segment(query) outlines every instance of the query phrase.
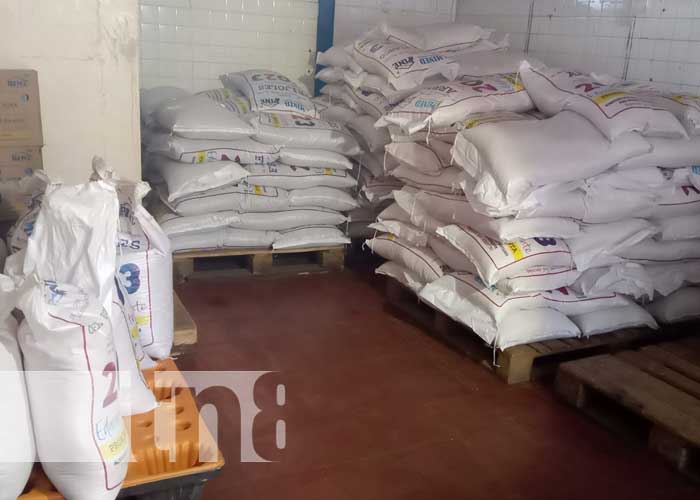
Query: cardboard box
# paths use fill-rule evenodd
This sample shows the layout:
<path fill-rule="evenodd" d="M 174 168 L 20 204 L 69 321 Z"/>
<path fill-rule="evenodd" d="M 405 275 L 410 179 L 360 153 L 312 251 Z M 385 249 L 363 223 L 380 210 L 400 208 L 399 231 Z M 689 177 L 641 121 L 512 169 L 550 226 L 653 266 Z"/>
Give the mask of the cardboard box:
<path fill-rule="evenodd" d="M 25 176 L 32 175 L 33 171 L 43 168 L 42 156 L 40 147 L 32 146 L 27 147 L 0 147 L 0 181 L 13 180 Z"/>
<path fill-rule="evenodd" d="M 43 139 L 41 122 L 40 103 L 37 72 L 33 70 L 0 70 L 0 147 L 31 146 L 43 146 Z"/>
<path fill-rule="evenodd" d="M 13 148 L 0 148 L 0 221 L 13 221 L 27 211 L 32 202 L 33 193 L 26 188 L 31 185 L 28 178 L 32 175 L 34 171 L 42 168 L 41 147 L 15 147 Z"/>

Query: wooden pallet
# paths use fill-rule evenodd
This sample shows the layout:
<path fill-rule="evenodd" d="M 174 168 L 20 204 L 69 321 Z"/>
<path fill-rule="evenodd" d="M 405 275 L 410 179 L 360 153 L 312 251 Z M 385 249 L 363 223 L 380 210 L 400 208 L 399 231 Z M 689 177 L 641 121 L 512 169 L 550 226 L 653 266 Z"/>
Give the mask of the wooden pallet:
<path fill-rule="evenodd" d="M 650 449 L 659 454 L 681 472 L 700 482 L 700 337 L 688 337 L 632 350 L 626 350 L 610 355 L 602 355 L 561 364 L 555 383 L 556 390 L 565 400 L 596 420 L 618 432 L 628 433 L 629 429 L 634 429 L 646 439 Z"/>
<path fill-rule="evenodd" d="M 173 293 L 174 307 L 174 337 L 172 355 L 176 356 L 185 352 L 190 351 L 197 342 L 198 335 L 196 325 L 176 293 Z"/>
<path fill-rule="evenodd" d="M 224 270 L 244 270 L 248 274 L 259 276 L 283 272 L 302 273 L 325 271 L 340 271 L 344 270 L 345 252 L 345 247 L 341 245 L 329 247 L 314 247 L 301 249 L 273 250 L 268 248 L 260 249 L 218 249 L 173 253 L 175 282 L 189 278 L 200 266 L 204 268 L 207 261 L 217 258 L 221 258 Z M 220 274 L 222 269 L 209 269 L 209 272 L 216 272 Z"/>
<path fill-rule="evenodd" d="M 420 301 L 414 293 L 393 279 L 386 279 L 386 294 L 389 304 L 400 312 L 402 319 L 407 317 L 447 344 L 478 362 L 492 369 L 508 384 L 520 383 L 555 375 L 557 366 L 562 362 L 581 357 L 610 352 L 658 340 L 660 332 L 645 328 L 631 328 L 585 338 L 552 340 L 516 346 L 494 353 L 493 348 L 489 346 L 469 328 L 455 321 L 426 303 Z M 683 329 L 679 328 L 673 331 L 664 332 L 664 339 L 684 333 Z"/>

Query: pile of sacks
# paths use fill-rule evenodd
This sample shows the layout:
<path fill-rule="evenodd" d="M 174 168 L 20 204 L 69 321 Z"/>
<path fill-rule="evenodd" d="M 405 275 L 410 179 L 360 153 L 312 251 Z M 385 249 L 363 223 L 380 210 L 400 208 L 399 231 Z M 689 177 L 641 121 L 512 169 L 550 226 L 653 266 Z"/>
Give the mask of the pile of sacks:
<path fill-rule="evenodd" d="M 101 179 L 77 186 L 48 185 L 24 247 L 7 258 L 4 275 L 0 275 L 0 395 L 5 403 L 0 418 L 0 490 L 3 498 L 16 498 L 22 493 L 35 460 L 39 460 L 52 483 L 65 498 L 110 500 L 116 498 L 126 475 L 130 454 L 130 436 L 124 417 L 153 410 L 157 403 L 141 371 L 156 365 L 150 357 L 167 357 L 172 343 L 172 292 L 166 295 L 170 302 L 170 315 L 152 311 L 169 325 L 144 321 L 144 313 L 132 300 L 141 285 L 147 286 L 149 278 L 132 265 L 126 273 L 120 253 L 155 242 L 149 224 L 156 224 L 140 205 L 127 212 L 121 194 L 135 189 L 108 179 Z M 164 272 L 156 254 L 151 253 L 151 272 Z M 24 318 L 19 325 L 13 314 L 14 307 L 21 311 Z M 146 290 L 153 295 L 162 291 Z"/>
<path fill-rule="evenodd" d="M 170 239 L 173 251 L 221 248 L 263 248 L 286 249 L 349 243 L 343 231 L 348 217 L 344 214 L 359 207 L 355 194 L 357 181 L 352 172 L 353 164 L 348 158 L 363 153 L 358 142 L 343 124 L 321 118 L 316 105 L 303 89 L 281 74 L 266 70 L 252 70 L 221 76 L 224 88 L 192 95 L 180 90 L 157 88 L 142 92 L 142 109 L 144 153 L 144 177 L 156 186 L 161 202 L 150 208 Z"/>
<path fill-rule="evenodd" d="M 417 292 L 423 300 L 470 327 L 486 341 L 499 348 L 546 339 L 593 335 L 631 326 L 658 327 L 656 322 L 671 323 L 699 316 L 700 289 L 691 286 L 700 283 L 700 168 L 700 99 L 693 96 L 665 94 L 648 85 L 616 81 L 608 77 L 547 68 L 540 63 L 523 60 L 517 75 L 483 76 L 477 86 L 443 91 L 420 89 L 384 116 L 377 124 L 396 123 L 406 133 L 447 126 L 460 128 L 451 150 L 453 166 L 436 170 L 437 162 L 421 161 L 418 169 L 432 176 L 410 184 L 394 194 L 395 203 L 379 215 L 376 228 L 384 233 L 366 242 L 374 251 L 390 260 L 376 271 L 394 277 Z"/>
<path fill-rule="evenodd" d="M 481 75 L 515 72 L 524 54 L 508 50 L 508 38 L 494 42 L 492 31 L 474 25 L 438 24 L 411 29 L 397 27 L 383 23 L 347 46 L 335 46 L 317 56 L 317 63 L 324 67 L 316 77 L 326 84 L 321 88 L 321 96 L 314 99 L 323 118 L 344 123 L 357 138 L 365 153 L 355 159 L 362 209 L 350 214 L 350 231 L 353 236 L 375 232 L 368 226 L 391 201 L 393 191 L 401 189 L 403 185 L 430 184 L 434 182 L 450 184 L 449 176 L 458 169 L 449 170 L 442 179 L 436 173 L 450 166 L 450 145 L 457 133 L 451 122 L 444 125 L 431 127 L 429 145 L 427 128 L 402 128 L 392 117 L 394 112 L 404 115 L 425 111 L 426 102 L 415 103 L 416 111 L 401 110 L 405 99 L 424 87 L 428 93 L 446 91 L 450 83 L 459 86 L 463 82 L 476 85 L 475 78 Z"/>

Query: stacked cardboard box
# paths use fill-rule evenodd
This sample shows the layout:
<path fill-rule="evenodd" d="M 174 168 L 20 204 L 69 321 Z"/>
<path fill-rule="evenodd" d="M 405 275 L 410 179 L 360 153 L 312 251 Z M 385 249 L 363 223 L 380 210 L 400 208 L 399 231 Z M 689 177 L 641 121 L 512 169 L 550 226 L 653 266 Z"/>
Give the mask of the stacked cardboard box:
<path fill-rule="evenodd" d="M 41 150 L 43 145 L 38 80 L 37 72 L 33 70 L 0 70 L 0 220 L 13 220 L 25 211 L 31 202 L 30 196 L 23 188 L 22 180 L 28 178 L 35 170 L 43 168 Z"/>

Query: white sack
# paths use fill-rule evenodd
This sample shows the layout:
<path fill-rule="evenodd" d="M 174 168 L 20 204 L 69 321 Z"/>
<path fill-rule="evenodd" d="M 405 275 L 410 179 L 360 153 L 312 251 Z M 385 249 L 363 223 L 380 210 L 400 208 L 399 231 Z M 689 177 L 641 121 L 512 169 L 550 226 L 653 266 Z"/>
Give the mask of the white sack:
<path fill-rule="evenodd" d="M 322 69 L 316 73 L 315 78 L 325 83 L 333 83 L 338 82 L 343 80 L 344 74 L 344 70 L 342 67 L 334 66 L 330 66 Z"/>
<path fill-rule="evenodd" d="M 385 174 L 385 170 L 384 166 L 385 162 L 385 156 L 382 151 L 377 151 L 379 152 L 371 153 L 365 152 L 358 156 L 356 159 L 362 169 L 366 169 L 375 177 L 380 177 Z"/>
<path fill-rule="evenodd" d="M 280 147 L 261 143 L 249 138 L 235 141 L 193 140 L 165 134 L 157 134 L 147 147 L 149 153 L 160 153 L 174 160 L 185 163 L 202 163 L 216 161 L 232 161 L 242 164 L 265 164 L 275 162 L 279 157 Z"/>
<path fill-rule="evenodd" d="M 37 196 L 32 201 L 31 205 L 15 222 L 7 232 L 7 242 L 9 253 L 15 253 L 27 247 L 27 241 L 34 230 L 34 225 L 41 209 L 41 196 Z"/>
<path fill-rule="evenodd" d="M 523 270 L 520 274 L 500 280 L 496 285 L 501 292 L 508 294 L 528 293 L 536 291 L 549 290 L 553 290 L 572 285 L 581 274 L 570 266 L 534 266 Z"/>
<path fill-rule="evenodd" d="M 197 95 L 205 96 L 231 112 L 243 115 L 251 112 L 250 103 L 243 93 L 226 88 L 217 88 L 214 89 L 198 92 Z"/>
<path fill-rule="evenodd" d="M 361 114 L 362 112 L 357 104 L 350 94 L 348 86 L 341 83 L 330 83 L 323 86 L 320 91 L 321 96 L 325 96 L 331 103 L 336 101 L 344 105 L 357 114 Z"/>
<path fill-rule="evenodd" d="M 355 41 L 353 48 L 353 58 L 367 72 L 382 75 L 396 90 L 404 90 L 416 87 L 430 76 L 440 74 L 449 80 L 453 80 L 457 75 L 459 66 L 446 57 L 435 53 L 423 52 L 395 42 L 373 38 L 365 38 Z"/>
<path fill-rule="evenodd" d="M 680 168 L 695 165 L 700 157 L 700 137 L 692 137 L 688 140 L 663 138 L 657 137 L 649 137 L 648 140 L 652 147 L 650 151 L 645 154 L 631 158 L 620 162 L 618 169 L 653 167 L 658 166 L 672 168 Z"/>
<path fill-rule="evenodd" d="M 429 51 L 458 51 L 469 47 L 481 39 L 488 39 L 493 30 L 488 30 L 476 25 L 452 23 L 452 22 L 417 25 L 413 27 L 405 27 L 393 26 L 384 21 L 374 29 L 373 34 L 380 35 L 389 40 L 418 49 Z"/>
<path fill-rule="evenodd" d="M 653 284 L 653 288 L 663 296 L 669 295 L 687 284 L 700 285 L 700 264 L 696 261 L 687 261 L 648 265 L 643 266 Z"/>
<path fill-rule="evenodd" d="M 182 98 L 192 94 L 180 88 L 168 86 L 161 86 L 148 89 L 140 89 L 140 111 L 141 121 L 148 126 L 153 125 L 154 121 L 153 114 L 157 111 L 158 107 L 168 100 L 172 100 Z"/>
<path fill-rule="evenodd" d="M 657 199 L 654 205 L 645 215 L 655 219 L 660 219 L 690 215 L 700 216 L 700 189 L 690 185 L 675 188 L 670 192 L 664 194 Z"/>
<path fill-rule="evenodd" d="M 669 111 L 682 123 L 689 135 L 700 135 L 700 97 L 692 95 L 682 94 L 663 94 L 655 92 L 642 92 L 643 97 L 659 107 L 670 110 Z"/>
<path fill-rule="evenodd" d="M 182 234 L 171 237 L 171 245 L 173 252 L 184 252 L 198 250 L 230 248 L 269 248 L 280 233 L 269 231 L 237 229 L 227 227 L 225 228 L 219 228 L 212 231 Z"/>
<path fill-rule="evenodd" d="M 603 172 L 623 160 L 649 151 L 651 145 L 638 134 L 627 134 L 611 143 L 586 119 L 573 112 L 562 112 L 552 118 L 541 120 L 509 121 L 483 125 L 461 131 L 455 142 L 455 149 L 461 154 L 455 154 L 454 161 L 465 169 L 470 176 L 477 178 L 487 172 L 491 174 L 507 202 L 512 204 L 520 202 L 536 187 L 588 178 Z"/>
<path fill-rule="evenodd" d="M 227 225 L 238 217 L 238 212 L 226 211 L 189 216 L 182 216 L 172 212 L 162 205 L 155 211 L 152 209 L 153 214 L 161 228 L 169 238 L 182 234 L 191 233 L 204 232 L 227 226 Z"/>
<path fill-rule="evenodd" d="M 700 308 L 697 307 L 700 302 L 700 288 L 688 287 L 680 289 L 665 297 L 658 299 L 646 306 L 647 310 L 651 313 L 658 322 L 666 324 L 696 319 L 700 317 Z"/>
<path fill-rule="evenodd" d="M 363 113 L 371 116 L 375 119 L 379 119 L 383 115 L 391 110 L 394 106 L 382 94 L 366 90 L 356 89 L 346 85 L 346 90 L 348 94 L 362 112 Z"/>
<path fill-rule="evenodd" d="M 585 180 L 584 186 L 586 190 L 607 189 L 613 189 L 637 191 L 654 191 L 674 186 L 674 171 L 668 169 L 656 167 L 640 167 L 642 168 L 625 169 L 615 168 L 598 175 Z"/>
<path fill-rule="evenodd" d="M 329 97 L 321 96 L 313 99 L 314 102 L 319 112 L 319 116 L 323 121 L 337 122 L 341 124 L 345 124 L 353 119 L 358 115 L 357 111 L 350 108 L 341 100 Z"/>
<path fill-rule="evenodd" d="M 281 232 L 301 229 L 307 226 L 336 226 L 344 223 L 347 219 L 344 215 L 334 210 L 322 208 L 310 208 L 308 209 L 293 209 L 280 212 L 264 212 L 256 213 L 252 212 L 236 213 L 229 222 L 229 227 L 240 229 L 274 231 L 281 231 Z"/>
<path fill-rule="evenodd" d="M 350 239 L 345 236 L 340 230 L 335 227 L 307 227 L 284 232 L 275 239 L 272 245 L 274 250 L 291 249 L 296 249 L 342 245 L 350 244 Z"/>
<path fill-rule="evenodd" d="M 287 190 L 244 184 L 229 186 L 210 190 L 206 192 L 182 197 L 172 203 L 166 203 L 170 208 L 179 214 L 184 216 L 201 215 L 214 212 L 225 211 L 256 212 L 272 212 L 285 210 L 291 207 Z M 161 194 L 161 200 L 168 201 L 166 197 Z"/>
<path fill-rule="evenodd" d="M 625 260 L 639 263 L 652 264 L 683 261 L 684 260 L 700 260 L 700 242 L 696 240 L 660 241 L 650 239 L 639 242 L 631 246 L 618 250 L 615 254 Z"/>
<path fill-rule="evenodd" d="M 661 219 L 657 219 L 653 221 L 660 229 L 660 239 L 668 241 L 675 240 L 683 240 L 700 238 L 700 217 L 697 213 L 696 215 L 688 215 Z"/>
<path fill-rule="evenodd" d="M 250 175 L 248 171 L 235 162 L 230 161 L 210 162 L 202 164 L 190 164 L 178 162 L 162 155 L 153 154 L 148 157 L 148 169 L 165 182 L 168 189 L 168 201 L 173 201 L 181 197 L 240 182 Z M 153 177 L 150 173 L 148 177 Z"/>
<path fill-rule="evenodd" d="M 408 134 L 399 127 L 394 125 L 390 125 L 386 127 L 392 142 L 416 142 L 425 143 L 435 139 L 451 144 L 453 144 L 458 133 L 458 128 L 455 126 L 436 128 L 431 128 L 430 133 L 426 130 L 412 134 Z"/>
<path fill-rule="evenodd" d="M 437 279 L 443 275 L 443 264 L 429 248 L 423 247 L 422 248 L 416 247 L 407 242 L 397 238 L 392 235 L 380 235 L 365 242 L 372 252 L 376 253 L 388 260 L 395 261 L 415 274 L 423 283 L 428 283 Z"/>
<path fill-rule="evenodd" d="M 347 68 L 356 73 L 362 72 L 362 68 L 354 61 L 349 52 L 342 47 L 336 46 L 332 46 L 324 52 L 318 52 L 316 56 L 316 63 L 321 66 L 336 66 L 338 67 Z"/>
<path fill-rule="evenodd" d="M 129 300 L 133 307 L 142 345 L 148 355 L 157 359 L 163 359 L 168 357 L 173 344 L 174 324 L 171 247 L 167 236 L 155 220 L 145 209 L 138 198 L 131 207 L 133 219 L 127 232 L 122 232 L 119 236 L 119 248 L 117 259 L 120 279 L 129 296 Z M 120 199 L 122 212 L 126 203 Z"/>
<path fill-rule="evenodd" d="M 653 212 L 659 198 L 654 192 L 640 191 L 632 191 L 619 189 L 596 188 L 585 193 L 583 200 L 584 206 L 584 214 L 580 220 L 585 223 L 606 223 L 628 218 L 646 217 Z"/>
<path fill-rule="evenodd" d="M 476 212 L 472 204 L 464 196 L 435 193 L 422 191 L 414 193 L 405 188 L 394 194 L 394 198 L 411 214 L 412 218 L 427 221 L 427 217 L 433 218 L 443 223 L 436 226 L 447 225 L 453 223 L 466 225 L 486 236 L 501 241 L 509 241 L 520 238 L 550 237 L 565 238 L 576 236 L 579 232 L 579 225 L 571 219 L 548 217 L 521 219 L 515 219 L 511 217 L 492 218 Z"/>
<path fill-rule="evenodd" d="M 481 309 L 479 305 L 482 299 L 478 296 L 484 292 L 489 293 L 479 279 L 468 273 L 452 273 L 443 276 L 425 285 L 419 294 L 421 300 L 431 305 L 453 319 L 469 327 L 488 344 L 494 344 L 497 332 L 496 322 L 489 314 L 486 309 Z"/>
<path fill-rule="evenodd" d="M 392 105 L 396 104 L 404 99 L 413 93 L 416 89 L 397 90 L 390 84 L 386 78 L 377 74 L 372 74 L 364 71 L 357 76 L 348 72 L 345 73 L 344 81 L 349 86 L 354 89 L 358 88 L 365 91 L 372 92 L 380 94 Z M 441 80 L 441 76 L 434 76 L 424 81 L 424 84 L 432 83 L 432 80 Z"/>
<path fill-rule="evenodd" d="M 535 342 L 541 342 L 546 340 L 564 338 L 577 338 L 581 333 L 578 327 L 566 316 L 554 309 L 548 308 L 540 308 L 536 309 L 513 311 L 505 315 L 499 323 L 495 346 L 502 350 L 518 345 Z"/>
<path fill-rule="evenodd" d="M 251 165 L 246 168 L 249 173 L 246 182 L 250 184 L 271 187 L 275 187 L 289 190 L 294 189 L 301 189 L 319 186 L 324 186 L 342 189 L 347 189 L 355 187 L 357 183 L 356 179 L 351 176 L 349 170 L 337 170 L 329 168 L 316 168 L 291 166 L 279 163 L 264 165 Z"/>
<path fill-rule="evenodd" d="M 361 191 L 370 203 L 376 204 L 382 201 L 392 199 L 393 197 L 394 191 L 401 189 L 403 187 L 403 183 L 398 179 L 391 177 L 375 177 L 361 187 Z"/>
<path fill-rule="evenodd" d="M 369 115 L 359 115 L 358 117 L 347 123 L 347 125 L 350 129 L 358 134 L 361 140 L 362 149 L 367 152 L 374 153 L 384 150 L 384 146 L 390 143 L 391 139 L 386 129 L 374 127 L 375 119 Z"/>
<path fill-rule="evenodd" d="M 395 220 L 384 220 L 384 221 L 372 223 L 368 227 L 379 232 L 391 234 L 417 247 L 423 247 L 427 246 L 429 235 L 417 227 L 409 223 Z"/>
<path fill-rule="evenodd" d="M 505 243 L 501 243 L 486 237 L 466 226 L 450 225 L 439 228 L 437 232 L 447 240 L 473 262 L 484 282 L 491 287 L 503 279 L 522 275 L 528 268 L 540 266 L 552 267 L 557 266 L 566 266 L 573 267 L 572 255 L 566 243 L 562 240 L 551 238 L 520 239 Z"/>
<path fill-rule="evenodd" d="M 376 220 L 381 222 L 387 220 L 395 220 L 403 222 L 410 222 L 410 217 L 408 213 L 404 210 L 395 202 L 394 202 L 377 215 Z"/>
<path fill-rule="evenodd" d="M 445 157 L 445 151 L 449 151 L 450 147 L 446 144 L 439 141 L 431 141 L 430 145 L 415 143 L 394 143 L 388 144 L 385 148 L 388 156 L 392 157 L 401 164 L 427 175 L 435 175 L 440 173 L 442 169 L 450 166 L 450 157 L 449 152 Z"/>
<path fill-rule="evenodd" d="M 419 276 L 407 268 L 395 262 L 387 261 L 375 269 L 375 274 L 387 276 L 396 280 L 400 283 L 417 294 L 424 285 Z"/>
<path fill-rule="evenodd" d="M 284 164 L 301 167 L 327 168 L 336 169 L 352 169 L 352 162 L 342 155 L 331 151 L 326 151 L 315 149 L 307 149 L 291 148 L 285 147 L 280 151 L 279 160 Z"/>
<path fill-rule="evenodd" d="M 111 307 L 119 205 L 115 189 L 100 181 L 72 187 L 49 186 L 32 236 L 29 240 L 23 270 L 33 284 L 30 291 L 21 298 L 20 307 L 25 316 L 18 335 L 24 358 L 27 386 L 39 459 L 49 479 L 63 496 L 77 500 L 111 500 L 116 497 L 126 474 L 129 457 L 129 437 L 121 415 L 117 388 L 118 364 L 106 307 Z"/>
<path fill-rule="evenodd" d="M 36 458 L 36 451 L 22 358 L 17 339 L 17 321 L 10 315 L 15 306 L 18 296 L 13 280 L 4 275 L 0 275 L 0 397 L 3 402 L 3 407 L 0 416 L 0 441 L 2 445 L 0 452 L 0 500 L 16 500 L 21 494 L 28 480 Z"/>
<path fill-rule="evenodd" d="M 463 77 L 456 81 L 442 83 L 422 88 L 389 111 L 378 123 L 384 125 L 390 123 L 397 125 L 409 133 L 415 133 L 427 127 L 445 127 L 465 119 L 470 114 L 500 111 L 523 112 L 533 108 L 533 103 L 515 74 L 505 74 L 486 77 Z"/>
<path fill-rule="evenodd" d="M 587 118 L 609 139 L 613 140 L 628 132 L 638 132 L 644 135 L 674 138 L 688 138 L 687 133 L 681 124 L 671 112 L 637 95 L 630 93 L 625 83 L 606 85 L 598 81 L 592 76 L 576 72 L 543 67 L 535 68 L 526 61 L 521 64 L 520 75 L 527 90 L 540 111 L 548 115 L 554 115 L 565 109 L 571 110 Z"/>
<path fill-rule="evenodd" d="M 584 271 L 572 286 L 576 292 L 586 295 L 590 295 L 613 292 L 629 295 L 637 299 L 654 298 L 654 285 L 653 280 L 644 267 L 639 264 L 631 263 L 621 263 L 606 267 L 591 268 Z"/>
<path fill-rule="evenodd" d="M 436 235 L 430 235 L 428 241 L 428 245 L 436 255 L 438 259 L 444 263 L 448 268 L 454 271 L 465 272 L 473 274 L 477 274 L 476 268 L 470 259 L 469 259 L 448 242 L 441 237 Z"/>
<path fill-rule="evenodd" d="M 318 114 L 314 104 L 307 95 L 305 90 L 280 73 L 268 70 L 249 70 L 240 72 L 223 75 L 220 78 L 225 87 L 237 90 L 245 95 L 250 103 L 252 111 L 261 112 L 290 113 L 312 118 L 318 118 Z"/>
<path fill-rule="evenodd" d="M 579 328 L 583 336 L 587 337 L 627 328 L 646 327 L 654 329 L 658 329 L 658 325 L 652 316 L 643 308 L 635 303 L 630 305 L 595 311 L 583 314 L 574 315 L 570 318 Z"/>
<path fill-rule="evenodd" d="M 600 224 L 618 221 L 622 219 L 648 216 L 656 205 L 657 195 L 650 192 L 622 190 L 618 189 L 594 190 L 587 192 L 581 189 L 570 190 L 565 186 L 560 190 L 552 189 L 529 199 L 536 200 L 533 204 L 523 201 L 524 208 L 517 209 L 517 217 L 523 219 L 551 217 L 558 215 L 575 219 L 583 223 Z"/>
<path fill-rule="evenodd" d="M 338 189 L 327 187 L 313 187 L 304 189 L 297 189 L 290 191 L 288 200 L 290 207 L 318 207 L 340 211 L 348 211 L 358 207 L 359 203 L 346 192 Z"/>
<path fill-rule="evenodd" d="M 341 124 L 317 119 L 310 119 L 292 115 L 269 113 L 261 113 L 251 121 L 255 129 L 254 139 L 265 144 L 297 148 L 318 149 L 336 152 L 345 155 L 352 156 L 361 152 L 356 140 L 348 130 Z"/>
<path fill-rule="evenodd" d="M 659 229 L 648 221 L 641 219 L 629 219 L 605 224 L 582 225 L 580 235 L 566 240 L 577 269 L 582 272 L 589 268 L 609 265 L 621 261 L 616 256 L 625 249 L 653 236 Z"/>
<path fill-rule="evenodd" d="M 450 194 L 455 193 L 460 191 L 460 183 L 463 173 L 459 167 L 450 167 L 443 169 L 436 175 L 425 174 L 415 169 L 400 165 L 390 172 L 390 175 L 396 178 L 405 184 L 415 188 L 436 193 Z"/>
<path fill-rule="evenodd" d="M 159 223 L 169 237 L 200 232 L 206 232 L 227 226 L 238 229 L 273 231 L 284 231 L 311 225 L 339 225 L 347 220 L 345 216 L 336 211 L 318 208 L 319 209 L 301 209 L 287 210 L 280 212 L 241 212 L 227 211 L 195 216 L 184 217 L 171 213 L 162 214 L 158 218 Z"/>
<path fill-rule="evenodd" d="M 157 405 L 155 397 L 143 376 L 141 362 L 146 356 L 140 341 L 138 327 L 132 306 L 128 299 L 127 291 L 115 276 L 114 283 L 114 291 L 110 311 L 110 316 L 115 348 L 117 356 L 119 373 L 118 379 L 119 403 L 121 415 L 126 417 L 132 415 L 144 413 L 153 410 Z"/>
<path fill-rule="evenodd" d="M 157 121 L 161 128 L 176 135 L 191 139 L 238 140 L 252 135 L 254 131 L 253 127 L 238 114 L 230 111 L 206 96 L 196 95 L 167 101 L 160 106 L 156 114 Z"/>

